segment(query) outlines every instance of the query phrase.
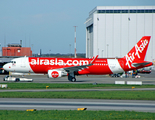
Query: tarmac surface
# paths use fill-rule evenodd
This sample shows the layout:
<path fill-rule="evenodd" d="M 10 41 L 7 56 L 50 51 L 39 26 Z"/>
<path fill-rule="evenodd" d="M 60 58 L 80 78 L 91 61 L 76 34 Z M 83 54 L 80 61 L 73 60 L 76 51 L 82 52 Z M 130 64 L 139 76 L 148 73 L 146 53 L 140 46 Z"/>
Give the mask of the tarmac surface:
<path fill-rule="evenodd" d="M 72 91 L 76 91 L 80 92 L 85 91 L 134 91 L 145 90 L 146 91 L 155 90 L 155 88 L 133 88 L 135 89 L 129 88 L 128 89 L 126 88 L 124 89 L 15 89 L 11 90 L 5 89 L 0 90 L 0 94 L 2 92 L 58 92 L 63 91 L 61 92 L 65 91 L 63 92 Z"/>
<path fill-rule="evenodd" d="M 57 78 L 53 79 L 47 78 L 47 75 L 29 75 L 23 76 L 27 78 L 32 78 L 34 83 L 71 83 L 76 84 L 91 83 L 95 83 L 110 84 L 114 84 L 116 80 L 117 81 L 142 81 L 142 84 L 148 84 L 153 85 L 151 84 L 155 85 L 155 71 L 153 71 L 149 74 L 137 74 L 141 77 L 139 78 L 132 78 L 131 74 L 130 76 L 129 74 L 129 78 L 112 77 L 111 77 L 107 75 L 87 75 L 89 76 L 84 75 L 80 76 L 76 76 L 76 82 L 72 82 L 68 81 L 68 78 L 66 77 Z M 3 77 L 4 79 L 5 75 L 0 75 L 0 83 L 8 83 L 5 81 L 3 81 Z M 22 77 L 20 76 L 14 76 L 17 77 Z"/>
<path fill-rule="evenodd" d="M 155 112 L 155 101 L 135 100 L 109 100 L 89 99 L 55 99 L 27 98 L 0 98 L 0 109 L 3 110 L 24 110 L 28 109 L 47 110 L 75 110 L 78 108 L 86 108 L 89 110 L 118 110 L 120 111 L 125 110 L 134 111 L 151 112 Z M 154 85 L 155 85 L 155 71 L 152 71 L 151 74 L 138 74 L 142 77 L 138 78 L 132 78 L 131 75 L 127 78 L 112 78 L 106 75 L 101 75 L 97 76 L 91 75 L 87 77 L 88 76 L 77 76 L 77 82 L 71 82 L 67 80 L 67 77 L 64 77 L 56 79 L 50 79 L 45 75 L 36 75 L 24 76 L 27 78 L 33 78 L 35 84 L 36 83 L 63 83 L 80 84 L 91 83 L 114 84 L 116 80 L 117 81 L 142 81 L 143 84 Z M 37 92 L 41 91 L 45 92 L 50 91 L 97 91 L 118 91 L 131 90 L 133 89 L 73 89 L 62 89 L 64 90 L 56 89 L 57 90 L 51 89 L 44 90 L 38 89 L 26 89 L 18 90 L 0 89 L 0 92 Z M 155 90 L 155 88 L 135 88 L 134 90 Z M 0 83 L 4 83 L 7 84 L 8 82 L 2 80 L 5 75 L 0 75 Z"/>
<path fill-rule="evenodd" d="M 149 101 L 131 100 L 106 100 L 88 99 L 51 99 L 25 98 L 0 98 L 0 109 L 5 110 L 25 110 L 29 109 L 46 110 L 77 110 L 77 108 L 87 108 L 87 110 L 111 110 L 122 111 L 126 110 L 131 111 L 152 112 L 155 112 L 155 102 L 153 101 Z"/>

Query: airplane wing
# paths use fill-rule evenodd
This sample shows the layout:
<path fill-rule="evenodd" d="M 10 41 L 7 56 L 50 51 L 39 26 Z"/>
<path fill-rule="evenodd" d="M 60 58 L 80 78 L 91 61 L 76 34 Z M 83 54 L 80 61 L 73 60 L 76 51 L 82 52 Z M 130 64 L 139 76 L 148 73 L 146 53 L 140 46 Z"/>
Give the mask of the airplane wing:
<path fill-rule="evenodd" d="M 72 72 L 80 70 L 88 67 L 94 64 L 95 60 L 97 59 L 98 55 L 95 57 L 94 58 L 91 62 L 91 63 L 87 65 L 75 66 L 63 68 L 64 70 L 68 72 Z"/>
<path fill-rule="evenodd" d="M 132 66 L 137 67 L 141 66 L 145 66 L 152 63 L 153 62 L 143 61 L 138 61 L 133 63 L 132 62 Z"/>

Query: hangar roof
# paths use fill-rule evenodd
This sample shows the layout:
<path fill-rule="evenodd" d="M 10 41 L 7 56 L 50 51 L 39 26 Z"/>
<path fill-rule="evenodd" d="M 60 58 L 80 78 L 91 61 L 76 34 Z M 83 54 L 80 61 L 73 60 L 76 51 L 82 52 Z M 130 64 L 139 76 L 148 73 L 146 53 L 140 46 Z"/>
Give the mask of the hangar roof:
<path fill-rule="evenodd" d="M 140 10 L 147 10 L 146 12 L 144 11 L 145 12 L 142 11 L 142 13 L 151 13 L 149 12 L 153 13 L 151 12 L 155 13 L 155 6 L 99 6 L 95 7 L 92 11 L 89 12 L 89 16 L 93 14 L 93 13 L 97 13 L 98 10 L 126 10 L 128 11 L 124 11 L 125 14 L 126 13 L 139 13 L 140 12 L 141 14 Z M 110 13 L 110 11 L 106 11 L 108 12 L 104 12 L 106 13 Z M 137 11 L 132 11 L 134 10 L 139 10 Z M 149 11 L 149 10 L 153 10 L 154 11 Z M 120 12 L 118 13 L 123 13 L 123 12 Z"/>

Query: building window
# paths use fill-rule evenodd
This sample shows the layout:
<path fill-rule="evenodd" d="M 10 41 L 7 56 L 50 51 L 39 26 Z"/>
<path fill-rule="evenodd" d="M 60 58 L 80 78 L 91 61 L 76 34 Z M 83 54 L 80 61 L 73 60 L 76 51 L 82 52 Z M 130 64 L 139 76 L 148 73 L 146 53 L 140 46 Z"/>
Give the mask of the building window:
<path fill-rule="evenodd" d="M 152 10 L 145 10 L 145 13 L 152 13 Z"/>
<path fill-rule="evenodd" d="M 144 10 L 137 10 L 137 13 L 144 13 Z"/>
<path fill-rule="evenodd" d="M 128 10 L 122 10 L 122 13 L 128 13 Z"/>
<path fill-rule="evenodd" d="M 155 13 L 155 9 L 143 9 L 139 10 L 131 9 L 129 10 L 98 10 L 97 13 Z"/>
<path fill-rule="evenodd" d="M 130 10 L 130 13 L 137 13 L 136 10 Z"/>

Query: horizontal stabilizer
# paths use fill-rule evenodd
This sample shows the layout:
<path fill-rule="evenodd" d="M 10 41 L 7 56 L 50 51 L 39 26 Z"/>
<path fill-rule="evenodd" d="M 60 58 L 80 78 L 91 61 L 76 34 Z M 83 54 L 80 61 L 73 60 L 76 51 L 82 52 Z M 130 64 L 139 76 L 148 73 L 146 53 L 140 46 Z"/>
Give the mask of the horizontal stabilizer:
<path fill-rule="evenodd" d="M 132 65 L 133 67 L 146 66 L 149 64 L 152 64 L 152 62 L 144 61 L 140 61 L 132 63 Z"/>

